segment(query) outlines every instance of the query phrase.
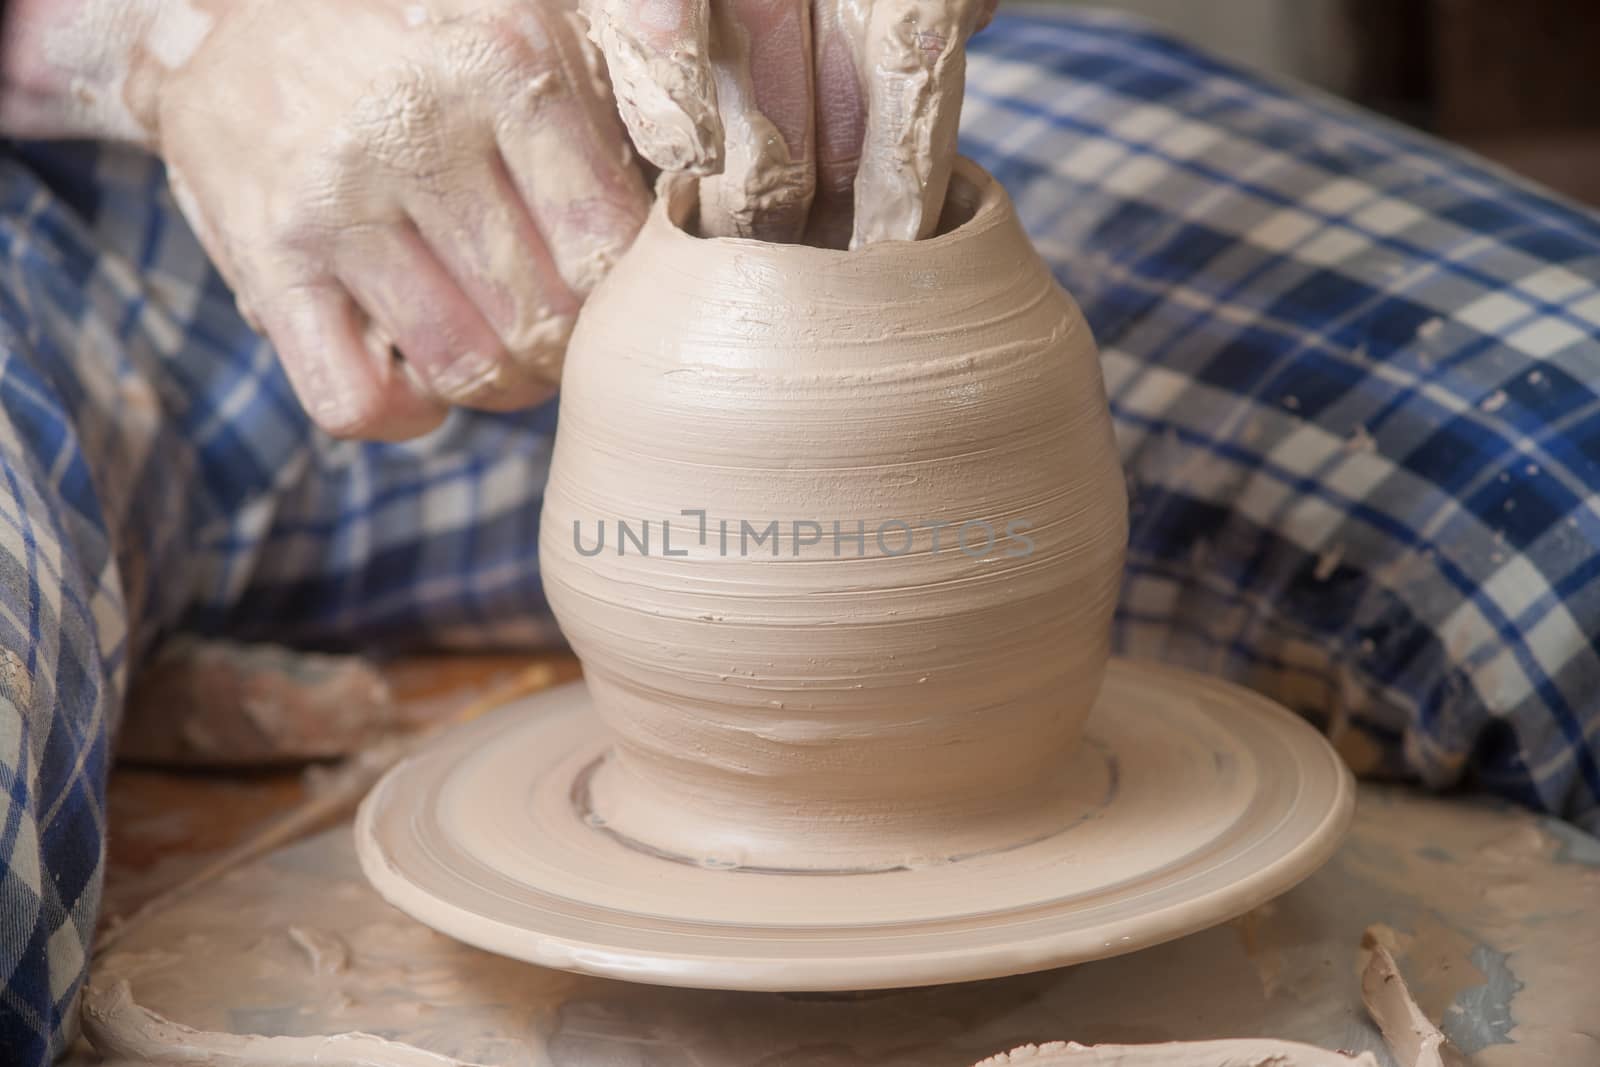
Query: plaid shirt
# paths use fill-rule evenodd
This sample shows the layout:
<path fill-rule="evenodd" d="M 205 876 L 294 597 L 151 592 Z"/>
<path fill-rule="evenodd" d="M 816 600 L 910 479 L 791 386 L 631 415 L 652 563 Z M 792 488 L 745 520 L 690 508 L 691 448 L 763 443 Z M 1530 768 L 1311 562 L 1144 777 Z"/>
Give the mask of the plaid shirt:
<path fill-rule="evenodd" d="M 1095 326 L 1134 502 L 1128 573 L 1116 638 L 1123 652 L 1173 659 L 1246 681 L 1320 719 L 1363 770 L 1403 772 L 1437 787 L 1465 781 L 1596 828 L 1600 819 L 1600 577 L 1600 220 L 1438 144 L 1322 98 L 1261 80 L 1132 23 L 1095 16 L 1003 14 L 972 47 L 964 148 L 1009 187 L 1035 243 Z M 140 155 L 85 146 L 12 144 L 0 150 L 0 1040 L 7 1063 L 38 1064 L 63 1047 L 96 916 L 102 867 L 108 749 L 131 667 L 174 630 L 332 646 L 516 646 L 556 640 L 533 554 L 555 413 L 456 414 L 440 432 L 405 446 L 336 443 L 310 430 L 268 346 L 250 332 L 173 206 L 159 166 Z"/>

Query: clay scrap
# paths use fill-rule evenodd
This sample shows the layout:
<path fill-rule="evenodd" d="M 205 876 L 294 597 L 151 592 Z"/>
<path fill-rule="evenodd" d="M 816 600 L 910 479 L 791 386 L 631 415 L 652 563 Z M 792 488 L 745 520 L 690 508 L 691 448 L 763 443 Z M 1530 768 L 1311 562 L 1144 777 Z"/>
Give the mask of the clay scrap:
<path fill-rule="evenodd" d="M 1298 1043 L 1265 1039 L 1241 1039 L 1138 1045 L 1105 1045 L 1085 1046 L 1072 1042 L 1029 1045 L 984 1060 L 976 1067 L 1380 1067 L 1370 1052 L 1352 1056 Z"/>
<path fill-rule="evenodd" d="M 392 692 L 376 666 L 361 657 L 296 651 L 280 646 L 182 638 L 170 641 L 156 660 L 140 674 L 131 691 L 118 744 L 118 757 L 125 761 L 171 766 L 206 767 L 265 766 L 341 757 L 376 742 L 400 724 Z"/>
<path fill-rule="evenodd" d="M 85 986 L 81 1011 L 84 1032 L 101 1056 L 111 1060 L 123 1059 L 140 1064 L 189 1065 L 196 1067 L 299 1067 L 311 1063 L 324 1067 L 476 1067 L 463 1062 L 370 1034 L 357 1032 L 311 1036 L 259 1036 L 200 1031 L 175 1023 L 135 1003 L 128 982 L 122 981 L 107 989 Z"/>
<path fill-rule="evenodd" d="M 1362 999 L 1372 1019 L 1378 1026 L 1395 1057 L 1403 1067 L 1462 1067 L 1463 1060 L 1448 1040 L 1421 1010 L 1406 984 L 1392 955 L 1381 939 L 1381 927 L 1369 927 L 1362 937 L 1362 949 L 1367 958 L 1361 981 Z"/>
<path fill-rule="evenodd" d="M 119 979 L 108 987 L 86 986 L 81 1003 L 84 1032 L 102 1057 L 154 1064 L 205 1067 L 286 1067 L 312 1062 L 324 1067 L 476 1067 L 480 1066 L 367 1033 L 353 1032 L 317 1036 L 275 1037 L 202 1031 L 178 1024 L 135 1003 L 128 981 Z M 1123 1045 L 1058 1042 L 1027 1045 L 983 1059 L 975 1067 L 1380 1067 L 1372 1053 L 1354 1055 L 1290 1041 L 1250 1038 Z M 1464 1067 L 1464 1061 L 1416 1004 L 1392 956 L 1370 928 L 1361 943 L 1368 958 L 1362 981 L 1364 1002 L 1401 1067 Z M 296 938 L 320 966 L 327 954 Z"/>

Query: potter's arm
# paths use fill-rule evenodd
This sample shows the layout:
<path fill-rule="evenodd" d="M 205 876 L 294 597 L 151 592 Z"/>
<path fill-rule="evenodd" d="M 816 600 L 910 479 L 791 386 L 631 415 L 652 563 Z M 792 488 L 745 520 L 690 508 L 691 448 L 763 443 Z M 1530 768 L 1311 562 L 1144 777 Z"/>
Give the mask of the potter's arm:
<path fill-rule="evenodd" d="M 663 169 L 713 175 L 702 182 L 701 223 L 709 232 L 785 241 L 801 239 L 838 246 L 928 236 L 936 225 L 956 149 L 956 133 L 964 86 L 966 42 L 992 16 L 995 0 L 667 0 L 645 6 L 626 0 L 585 0 L 593 32 L 606 56 L 624 119 L 641 153 Z"/>
<path fill-rule="evenodd" d="M 129 77 L 138 65 L 135 59 L 159 40 L 182 48 L 180 28 L 173 25 L 172 6 L 143 0 L 9 0 L 0 27 L 0 134 L 38 138 L 71 137 L 147 142 L 147 101 L 139 91 L 138 79 Z"/>
<path fill-rule="evenodd" d="M 403 439 L 436 427 L 452 404 L 501 411 L 535 404 L 552 393 L 578 306 L 632 239 L 648 207 L 648 194 L 569 0 L 11 0 L 0 55 L 0 132 L 21 136 L 75 136 L 135 142 L 163 158 L 175 200 L 251 322 L 269 337 L 307 412 L 325 431 L 342 436 Z"/>

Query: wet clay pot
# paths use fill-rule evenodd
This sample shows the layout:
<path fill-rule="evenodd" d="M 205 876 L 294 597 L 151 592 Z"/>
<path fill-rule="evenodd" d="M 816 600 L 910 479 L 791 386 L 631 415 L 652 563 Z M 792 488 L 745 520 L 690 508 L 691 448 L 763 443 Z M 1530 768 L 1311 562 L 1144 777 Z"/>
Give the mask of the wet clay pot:
<path fill-rule="evenodd" d="M 539 549 L 547 594 L 615 744 L 573 791 L 588 820 L 636 848 L 705 865 L 778 870 L 873 870 L 938 862 L 1033 841 L 1070 820 L 1062 775 L 1102 680 L 1126 537 L 1126 502 L 1096 350 L 1082 315 L 1032 249 L 1001 186 L 965 160 L 956 169 L 938 237 L 847 252 L 696 236 L 694 181 L 669 178 L 635 247 L 593 296 L 570 345 Z"/>

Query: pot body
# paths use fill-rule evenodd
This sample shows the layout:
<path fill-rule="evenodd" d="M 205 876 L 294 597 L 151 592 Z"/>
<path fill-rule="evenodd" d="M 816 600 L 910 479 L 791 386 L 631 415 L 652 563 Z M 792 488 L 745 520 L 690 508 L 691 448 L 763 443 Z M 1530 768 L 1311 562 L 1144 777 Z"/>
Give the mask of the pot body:
<path fill-rule="evenodd" d="M 693 236 L 694 184 L 670 179 L 634 248 L 592 297 L 568 348 L 554 458 L 541 527 L 541 565 L 549 599 L 617 743 L 575 800 L 626 842 L 698 863 L 772 869 L 873 869 L 935 862 L 1035 838 L 1063 824 L 1061 773 L 1100 685 L 1126 541 L 1126 502 L 1096 350 L 1081 314 L 1030 246 L 997 182 L 964 160 L 953 178 L 942 236 L 848 252 Z"/>

